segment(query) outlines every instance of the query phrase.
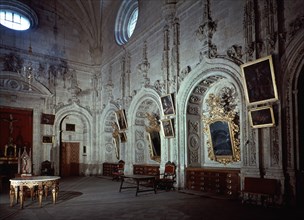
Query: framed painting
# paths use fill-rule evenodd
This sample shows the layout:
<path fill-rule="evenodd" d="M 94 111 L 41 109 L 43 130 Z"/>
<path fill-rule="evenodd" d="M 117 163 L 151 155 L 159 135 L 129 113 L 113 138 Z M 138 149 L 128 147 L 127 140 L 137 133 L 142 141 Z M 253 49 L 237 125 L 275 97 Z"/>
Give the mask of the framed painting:
<path fill-rule="evenodd" d="M 44 135 L 42 138 L 42 143 L 53 143 L 53 136 L 49 135 Z"/>
<path fill-rule="evenodd" d="M 163 132 L 165 138 L 169 138 L 174 137 L 174 131 L 173 126 L 172 119 L 165 119 L 161 121 L 162 124 L 162 128 Z"/>
<path fill-rule="evenodd" d="M 151 159 L 155 161 L 160 162 L 161 160 L 161 144 L 160 135 L 158 131 L 153 131 L 155 132 L 147 132 L 147 136 L 149 144 L 150 156 Z"/>
<path fill-rule="evenodd" d="M 277 88 L 276 86 L 274 70 L 272 57 L 271 55 L 256 60 L 256 61 L 249 62 L 241 65 L 241 69 L 244 82 L 245 95 L 247 100 L 248 104 L 260 104 L 264 103 L 278 100 Z"/>
<path fill-rule="evenodd" d="M 173 99 L 173 95 L 171 94 L 166 94 L 168 95 L 161 96 L 161 103 L 163 114 L 164 116 L 175 115 L 175 111 Z"/>
<path fill-rule="evenodd" d="M 250 122 L 252 127 L 255 128 L 271 127 L 275 126 L 275 121 L 274 116 L 273 109 L 271 106 L 267 106 L 265 107 L 260 107 L 250 110 L 249 113 Z"/>
<path fill-rule="evenodd" d="M 119 110 L 115 112 L 117 122 L 119 129 L 120 130 L 122 131 L 127 129 L 128 125 L 127 127 L 127 122 L 125 114 L 125 110 L 123 109 Z"/>
<path fill-rule="evenodd" d="M 41 124 L 46 124 L 53 125 L 54 123 L 55 115 L 50 114 L 46 114 L 42 113 L 41 118 Z"/>
<path fill-rule="evenodd" d="M 75 131 L 75 124 L 68 124 L 67 122 L 66 127 L 66 131 Z"/>

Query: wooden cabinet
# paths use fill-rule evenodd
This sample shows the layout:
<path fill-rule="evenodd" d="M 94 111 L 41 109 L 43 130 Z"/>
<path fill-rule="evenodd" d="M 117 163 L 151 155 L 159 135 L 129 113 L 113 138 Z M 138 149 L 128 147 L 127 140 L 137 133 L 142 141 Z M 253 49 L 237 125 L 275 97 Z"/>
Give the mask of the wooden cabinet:
<path fill-rule="evenodd" d="M 216 169 L 194 168 L 187 168 L 186 173 L 186 188 L 192 190 L 219 194 L 237 198 L 240 190 L 240 186 L 239 169 Z"/>
<path fill-rule="evenodd" d="M 105 162 L 104 164 L 103 162 L 103 176 L 112 176 L 112 174 L 113 170 L 117 167 L 118 163 L 109 163 Z"/>
<path fill-rule="evenodd" d="M 133 167 L 133 174 L 142 175 L 148 175 L 159 176 L 159 165 L 142 164 L 134 164 Z"/>

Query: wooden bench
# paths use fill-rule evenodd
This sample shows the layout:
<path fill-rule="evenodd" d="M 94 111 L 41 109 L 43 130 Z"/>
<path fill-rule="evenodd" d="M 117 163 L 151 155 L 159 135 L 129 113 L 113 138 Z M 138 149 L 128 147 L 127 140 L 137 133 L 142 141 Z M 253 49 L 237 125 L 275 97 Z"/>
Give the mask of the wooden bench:
<path fill-rule="evenodd" d="M 273 206 L 275 202 L 274 200 L 276 195 L 278 194 L 279 184 L 278 185 L 278 180 L 274 179 L 261 178 L 253 177 L 245 177 L 244 182 L 244 187 L 242 191 L 241 190 L 242 203 L 249 203 L 260 204 L 264 206 Z"/>

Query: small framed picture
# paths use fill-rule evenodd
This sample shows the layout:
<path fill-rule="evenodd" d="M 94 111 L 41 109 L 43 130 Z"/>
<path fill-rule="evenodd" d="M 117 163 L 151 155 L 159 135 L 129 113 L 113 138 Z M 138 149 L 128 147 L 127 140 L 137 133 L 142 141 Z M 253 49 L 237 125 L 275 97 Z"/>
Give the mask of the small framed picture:
<path fill-rule="evenodd" d="M 53 143 L 53 136 L 48 135 L 44 135 L 42 138 L 42 143 Z"/>
<path fill-rule="evenodd" d="M 245 64 L 241 65 L 241 67 L 244 83 L 245 94 L 248 104 L 260 104 L 272 101 L 278 100 L 277 88 L 276 86 L 274 70 L 272 56 L 270 55 Z"/>
<path fill-rule="evenodd" d="M 162 125 L 162 127 L 163 133 L 165 138 L 169 138 L 174 137 L 174 132 L 172 119 L 165 119 L 161 121 Z"/>
<path fill-rule="evenodd" d="M 164 116 L 175 115 L 175 110 L 174 105 L 173 98 L 172 94 L 168 94 L 166 95 L 161 97 L 161 103 L 163 114 Z"/>
<path fill-rule="evenodd" d="M 123 143 L 127 142 L 127 139 L 126 132 L 121 132 L 119 133 L 120 137 L 120 142 Z"/>
<path fill-rule="evenodd" d="M 66 127 L 66 131 L 75 131 L 75 124 L 68 124 L 67 122 Z"/>
<path fill-rule="evenodd" d="M 42 113 L 41 118 L 41 124 L 46 124 L 53 125 L 54 123 L 55 115 L 50 114 L 46 114 Z"/>
<path fill-rule="evenodd" d="M 128 125 L 127 127 L 127 122 L 125 114 L 125 110 L 123 109 L 119 110 L 115 112 L 117 122 L 119 129 L 120 130 L 122 131 L 127 129 Z"/>
<path fill-rule="evenodd" d="M 265 107 L 260 107 L 250 110 L 249 113 L 250 122 L 252 127 L 255 128 L 271 127 L 275 126 L 275 121 L 274 116 L 273 109 L 271 106 L 267 106 Z"/>

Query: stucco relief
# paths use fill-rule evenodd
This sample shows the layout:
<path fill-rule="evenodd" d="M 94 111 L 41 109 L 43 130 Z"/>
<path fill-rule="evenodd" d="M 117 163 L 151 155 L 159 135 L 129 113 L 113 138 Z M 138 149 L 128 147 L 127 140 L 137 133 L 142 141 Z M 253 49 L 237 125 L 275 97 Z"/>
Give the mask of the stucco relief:
<path fill-rule="evenodd" d="M 256 148 L 256 144 L 254 136 L 255 138 L 256 136 L 256 131 L 254 130 L 252 130 L 252 133 L 250 133 L 249 141 L 250 140 L 252 141 L 248 143 L 249 153 L 248 151 L 249 155 L 249 165 L 252 166 L 256 166 L 257 164 L 257 160 L 256 155 L 257 157 L 256 152 L 257 154 Z"/>
<path fill-rule="evenodd" d="M 145 159 L 145 142 L 142 140 L 137 140 L 136 142 L 135 157 L 135 162 L 138 163 L 144 163 Z"/>
<path fill-rule="evenodd" d="M 189 120 L 188 123 L 188 129 L 189 133 L 194 133 L 198 134 L 199 125 L 198 121 L 193 121 Z"/>
<path fill-rule="evenodd" d="M 189 101 L 189 103 L 194 104 L 199 104 L 201 102 L 201 98 L 200 97 L 195 95 L 191 95 Z"/>
<path fill-rule="evenodd" d="M 279 141 L 279 133 L 277 129 L 275 128 L 273 129 L 272 130 L 272 138 L 273 136 L 272 143 L 273 143 L 272 146 L 272 151 L 271 155 L 272 155 L 271 161 L 271 165 L 274 166 L 278 166 L 280 161 L 280 156 L 279 158 L 280 153 L 279 144 L 278 139 Z"/>
<path fill-rule="evenodd" d="M 199 113 L 199 107 L 198 106 L 194 106 L 188 105 L 187 109 L 187 113 L 193 115 L 198 115 Z"/>

